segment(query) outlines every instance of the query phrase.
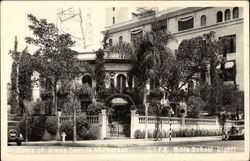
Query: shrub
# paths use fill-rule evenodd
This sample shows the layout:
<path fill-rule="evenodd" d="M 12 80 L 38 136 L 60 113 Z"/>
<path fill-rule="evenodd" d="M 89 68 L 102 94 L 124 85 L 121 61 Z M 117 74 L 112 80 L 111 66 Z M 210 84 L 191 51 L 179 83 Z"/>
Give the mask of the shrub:
<path fill-rule="evenodd" d="M 90 126 L 85 117 L 78 117 L 76 120 L 76 126 L 77 134 L 79 137 L 79 139 L 83 139 L 83 140 L 87 139 L 88 133 L 88 129 L 89 131 Z"/>
<path fill-rule="evenodd" d="M 71 121 L 66 121 L 62 123 L 59 130 L 61 132 L 59 133 L 65 132 L 66 136 L 66 138 L 64 139 L 68 140 L 72 140 L 73 138 L 73 122 Z"/>
<path fill-rule="evenodd" d="M 205 104 L 203 100 L 199 97 L 191 96 L 188 100 L 187 104 L 189 109 L 190 109 L 190 113 L 188 113 L 189 116 L 188 117 L 196 118 L 199 117 L 200 113 L 200 111 L 204 108 Z"/>
<path fill-rule="evenodd" d="M 137 131 L 136 129 L 134 136 L 136 139 L 140 139 L 145 137 L 145 132 L 143 131 L 142 133 L 142 131 L 138 129 Z"/>
<path fill-rule="evenodd" d="M 47 118 L 47 119 L 45 123 L 46 130 L 52 135 L 55 135 L 58 129 L 58 122 L 56 117 L 51 117 Z"/>
<path fill-rule="evenodd" d="M 98 115 L 101 111 L 102 109 L 106 109 L 106 105 L 105 107 L 104 103 L 97 102 L 96 104 L 90 104 L 87 109 L 87 114 L 92 115 Z"/>
<path fill-rule="evenodd" d="M 35 117 L 32 117 L 28 118 L 28 140 L 33 141 L 38 141 L 42 140 L 42 137 L 45 131 L 45 124 L 46 118 L 43 116 L 39 116 Z M 24 118 L 21 122 L 21 131 L 24 136 L 26 136 L 26 133 L 25 120 Z"/>
<path fill-rule="evenodd" d="M 99 127 L 97 126 L 92 126 L 88 129 L 87 134 L 87 138 L 85 139 L 90 140 L 94 140 L 98 139 L 99 135 Z"/>

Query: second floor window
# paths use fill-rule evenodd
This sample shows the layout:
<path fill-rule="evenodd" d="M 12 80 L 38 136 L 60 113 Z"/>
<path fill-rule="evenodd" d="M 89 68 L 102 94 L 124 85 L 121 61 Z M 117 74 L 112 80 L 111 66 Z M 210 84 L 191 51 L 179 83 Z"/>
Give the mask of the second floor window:
<path fill-rule="evenodd" d="M 227 21 L 231 19 L 231 12 L 228 8 L 225 12 L 225 21 Z"/>
<path fill-rule="evenodd" d="M 202 16 L 201 17 L 201 26 L 206 26 L 206 16 L 204 15 Z"/>
<path fill-rule="evenodd" d="M 233 8 L 233 19 L 239 18 L 239 9 L 240 8 L 237 7 Z"/>
<path fill-rule="evenodd" d="M 223 14 L 222 11 L 218 11 L 217 14 L 217 23 L 220 22 L 222 22 L 223 18 Z"/>
<path fill-rule="evenodd" d="M 180 31 L 193 28 L 194 26 L 194 20 L 193 16 L 189 16 L 189 17 L 182 18 L 178 20 L 178 31 Z"/>
<path fill-rule="evenodd" d="M 112 39 L 109 39 L 109 46 L 110 48 L 113 44 Z"/>
<path fill-rule="evenodd" d="M 113 24 L 115 24 L 115 17 L 112 17 Z"/>
<path fill-rule="evenodd" d="M 143 34 L 143 30 L 141 29 L 137 29 L 139 30 L 135 30 L 131 32 L 131 42 L 134 43 L 139 42 L 140 41 Z"/>
<path fill-rule="evenodd" d="M 163 20 L 157 21 L 152 24 L 152 29 L 155 33 L 157 30 L 161 32 L 165 32 L 167 28 L 167 20 L 165 19 Z"/>
<path fill-rule="evenodd" d="M 123 40 L 123 37 L 121 35 L 119 38 L 119 43 L 121 44 Z"/>
<path fill-rule="evenodd" d="M 220 54 L 235 53 L 236 51 L 236 35 L 230 35 L 228 36 L 220 37 L 219 40 L 222 41 L 222 45 L 221 47 Z"/>

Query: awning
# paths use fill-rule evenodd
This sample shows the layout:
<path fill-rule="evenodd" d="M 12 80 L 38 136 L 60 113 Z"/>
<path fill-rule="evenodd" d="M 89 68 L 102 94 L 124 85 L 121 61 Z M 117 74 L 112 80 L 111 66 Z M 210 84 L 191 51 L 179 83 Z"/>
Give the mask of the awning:
<path fill-rule="evenodd" d="M 122 98 L 116 98 L 112 99 L 111 103 L 115 105 L 123 105 L 128 104 L 128 102 Z"/>
<path fill-rule="evenodd" d="M 229 69 L 227 68 L 232 68 L 234 66 L 234 62 L 232 61 L 228 61 L 230 62 L 226 62 L 225 67 L 225 68 Z"/>
<path fill-rule="evenodd" d="M 190 16 L 188 17 L 182 18 L 177 21 L 181 22 L 185 22 L 192 19 L 193 17 L 194 16 Z"/>
<path fill-rule="evenodd" d="M 141 30 L 143 29 L 136 29 L 138 30 L 134 30 L 129 33 L 133 34 L 137 34 L 143 31 Z"/>

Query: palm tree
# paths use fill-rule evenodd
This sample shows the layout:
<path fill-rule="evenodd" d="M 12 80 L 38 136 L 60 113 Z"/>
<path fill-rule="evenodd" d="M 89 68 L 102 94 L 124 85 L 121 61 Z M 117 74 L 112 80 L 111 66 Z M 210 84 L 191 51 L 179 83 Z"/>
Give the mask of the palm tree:
<path fill-rule="evenodd" d="M 146 94 L 147 95 L 146 85 L 150 79 L 156 79 L 157 75 L 157 71 L 161 65 L 161 60 L 171 55 L 172 56 L 172 52 L 168 47 L 169 42 L 175 40 L 174 36 L 168 31 L 162 32 L 158 30 L 155 32 L 153 31 L 145 33 L 141 38 L 141 39 L 132 45 L 124 42 L 116 44 L 110 48 L 109 53 L 115 53 L 125 54 L 129 56 L 132 64 L 132 69 L 128 72 L 129 80 L 131 83 L 133 78 L 135 85 L 135 90 L 139 95 L 143 95 L 142 103 L 145 107 L 146 118 L 147 118 Z M 147 140 L 147 129 L 145 136 Z"/>

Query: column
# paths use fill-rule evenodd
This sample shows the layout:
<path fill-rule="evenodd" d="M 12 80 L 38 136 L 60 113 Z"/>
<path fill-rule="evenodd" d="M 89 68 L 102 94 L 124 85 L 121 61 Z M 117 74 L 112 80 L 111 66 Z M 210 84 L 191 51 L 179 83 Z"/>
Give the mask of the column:
<path fill-rule="evenodd" d="M 105 120 L 107 120 L 107 116 L 106 111 L 104 108 L 103 111 L 102 109 L 100 114 L 99 112 L 99 121 L 100 135 L 100 139 L 102 140 L 106 137 L 106 133 L 107 129 L 106 130 L 107 125 L 107 121 Z"/>
<path fill-rule="evenodd" d="M 130 138 L 134 138 L 134 133 L 137 129 L 137 128 L 139 121 L 139 116 L 140 115 L 136 114 L 136 110 L 131 110 L 131 118 L 130 133 Z"/>

